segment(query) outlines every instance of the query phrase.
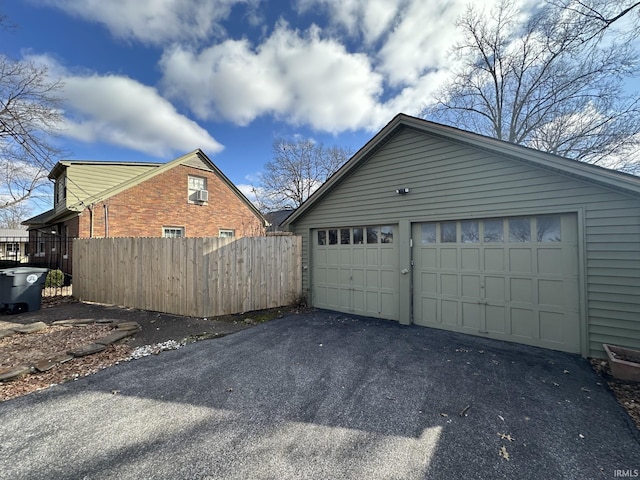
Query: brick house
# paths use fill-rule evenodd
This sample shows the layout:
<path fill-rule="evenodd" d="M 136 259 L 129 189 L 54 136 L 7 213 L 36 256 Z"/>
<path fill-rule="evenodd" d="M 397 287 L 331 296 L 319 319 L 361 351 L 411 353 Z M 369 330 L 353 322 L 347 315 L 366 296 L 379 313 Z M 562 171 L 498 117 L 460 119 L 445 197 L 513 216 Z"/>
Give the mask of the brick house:
<path fill-rule="evenodd" d="M 199 148 L 168 163 L 114 162 L 92 161 L 59 161 L 48 175 L 54 183 L 54 205 L 52 209 L 22 222 L 28 226 L 30 263 L 45 264 L 51 268 L 60 268 L 67 272 L 71 270 L 71 238 L 111 237 L 229 237 L 260 236 L 265 234 L 265 219 L 259 211 L 213 163 Z"/>

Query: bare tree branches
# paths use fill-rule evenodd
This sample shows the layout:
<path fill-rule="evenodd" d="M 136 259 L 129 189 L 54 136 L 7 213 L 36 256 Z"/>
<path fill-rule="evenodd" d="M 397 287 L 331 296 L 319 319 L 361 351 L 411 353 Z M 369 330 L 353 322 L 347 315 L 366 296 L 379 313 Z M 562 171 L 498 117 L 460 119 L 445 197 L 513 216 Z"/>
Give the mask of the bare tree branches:
<path fill-rule="evenodd" d="M 17 61 L 0 54 L 0 209 L 13 206 L 28 199 L 36 189 L 46 184 L 47 172 L 55 163 L 59 151 L 51 144 L 51 135 L 60 124 L 62 118 L 57 95 L 61 84 L 49 80 L 47 69 L 26 61 Z"/>
<path fill-rule="evenodd" d="M 260 186 L 254 189 L 261 211 L 271 211 L 289 208 L 296 208 L 303 202 L 330 176 L 347 161 L 350 156 L 350 152 L 340 147 L 325 147 L 310 140 L 299 140 L 292 142 L 282 139 L 275 139 L 273 146 L 273 159 L 265 164 L 264 171 L 260 177 Z"/>
<path fill-rule="evenodd" d="M 614 23 L 632 12 L 640 3 L 617 4 L 618 10 L 612 10 L 611 2 L 600 0 L 550 0 L 548 5 L 531 14 L 523 21 L 523 14 L 511 0 L 505 0 L 489 14 L 470 7 L 459 20 L 458 25 L 464 33 L 464 40 L 454 48 L 459 65 L 451 81 L 439 92 L 434 104 L 423 111 L 426 116 L 486 135 L 592 163 L 609 164 L 613 162 L 628 163 L 628 153 L 640 144 L 640 104 L 638 98 L 626 95 L 621 82 L 637 72 L 638 59 L 629 42 L 618 43 L 615 39 L 604 39 L 602 33 Z"/>

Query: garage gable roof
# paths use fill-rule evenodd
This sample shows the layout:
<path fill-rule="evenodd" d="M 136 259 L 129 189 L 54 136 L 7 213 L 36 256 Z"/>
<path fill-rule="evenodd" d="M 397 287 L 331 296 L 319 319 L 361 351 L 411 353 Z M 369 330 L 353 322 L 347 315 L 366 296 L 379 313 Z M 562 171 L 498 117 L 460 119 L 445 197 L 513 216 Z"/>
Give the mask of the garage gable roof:
<path fill-rule="evenodd" d="M 283 225 L 293 224 L 308 211 L 357 167 L 364 162 L 383 146 L 403 128 L 409 128 L 477 148 L 558 173 L 636 196 L 640 196 L 640 177 L 567 158 L 463 130 L 400 113 L 397 115 L 357 152 L 292 214 L 284 221 Z"/>

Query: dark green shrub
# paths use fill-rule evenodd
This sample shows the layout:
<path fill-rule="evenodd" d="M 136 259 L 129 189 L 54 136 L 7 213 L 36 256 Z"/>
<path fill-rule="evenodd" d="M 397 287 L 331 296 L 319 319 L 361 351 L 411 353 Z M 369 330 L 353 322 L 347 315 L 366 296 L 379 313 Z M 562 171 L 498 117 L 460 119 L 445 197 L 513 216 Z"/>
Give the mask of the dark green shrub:
<path fill-rule="evenodd" d="M 64 274 L 61 270 L 57 269 L 55 270 L 50 270 L 47 275 L 45 282 L 45 287 L 62 287 L 64 284 Z"/>

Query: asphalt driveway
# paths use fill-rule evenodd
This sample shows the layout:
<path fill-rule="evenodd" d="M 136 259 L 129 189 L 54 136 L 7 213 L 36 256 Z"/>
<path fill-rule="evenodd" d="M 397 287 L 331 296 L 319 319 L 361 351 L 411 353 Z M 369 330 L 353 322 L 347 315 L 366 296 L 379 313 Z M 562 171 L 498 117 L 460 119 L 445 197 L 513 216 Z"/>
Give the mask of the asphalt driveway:
<path fill-rule="evenodd" d="M 181 349 L 115 366 L 92 376 L 0 404 L 0 479 L 319 479 L 472 479 L 587 479 L 616 478 L 616 471 L 640 471 L 640 443 L 637 429 L 584 359 L 570 355 L 385 321 L 321 312 L 315 314 L 285 317 L 220 339 L 191 344 Z"/>

